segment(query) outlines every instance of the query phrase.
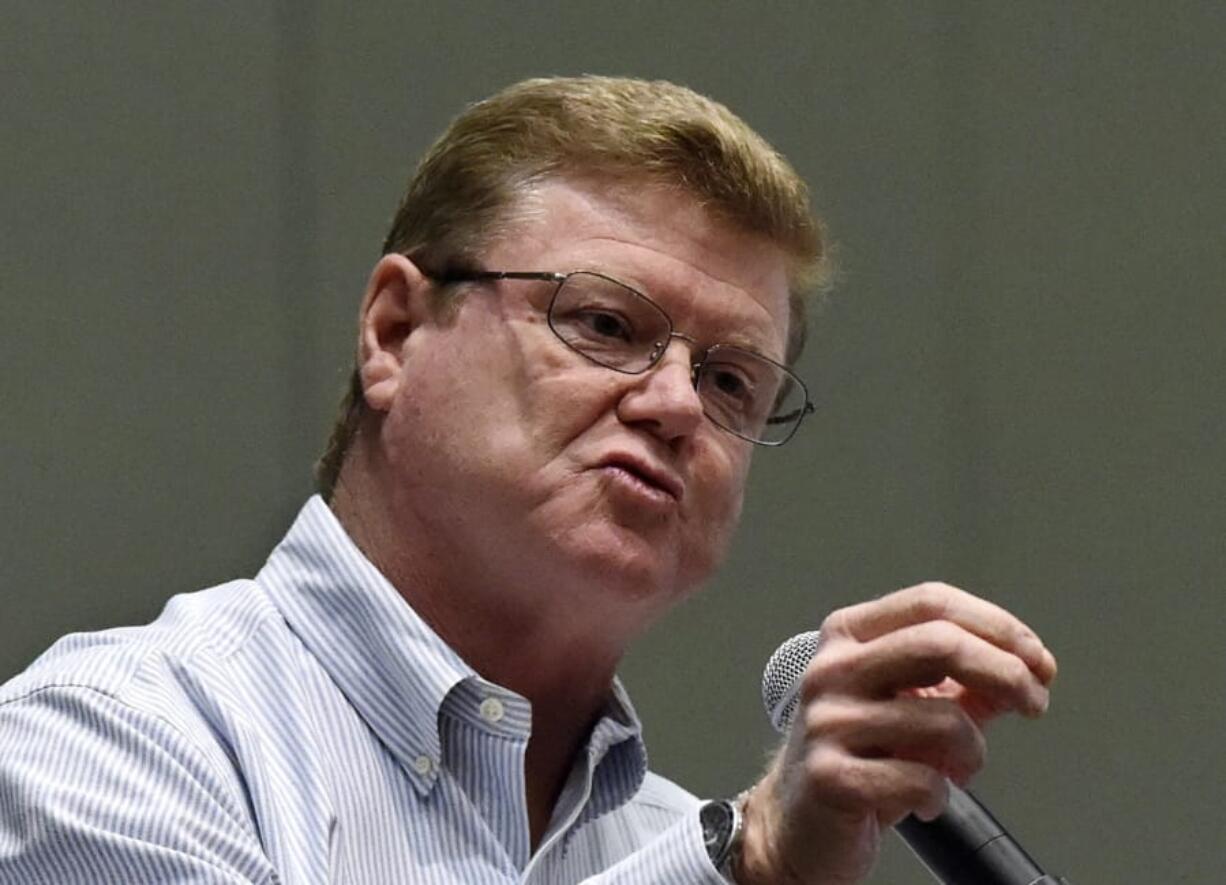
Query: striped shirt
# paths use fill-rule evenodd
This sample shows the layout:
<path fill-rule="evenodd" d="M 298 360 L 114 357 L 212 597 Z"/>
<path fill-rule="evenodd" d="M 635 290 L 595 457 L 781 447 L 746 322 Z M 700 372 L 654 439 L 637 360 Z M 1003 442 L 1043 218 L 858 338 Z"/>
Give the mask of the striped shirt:
<path fill-rule="evenodd" d="M 615 684 L 607 708 L 575 761 L 540 847 L 531 852 L 523 764 L 532 721 L 527 700 L 480 677 L 421 620 L 352 542 L 322 499 L 311 498 L 255 579 L 171 598 L 159 619 L 146 626 L 67 636 L 0 690 L 0 883 L 397 883 L 723 883 L 703 848 L 694 796 L 648 770 L 639 722 L 620 684 Z"/>

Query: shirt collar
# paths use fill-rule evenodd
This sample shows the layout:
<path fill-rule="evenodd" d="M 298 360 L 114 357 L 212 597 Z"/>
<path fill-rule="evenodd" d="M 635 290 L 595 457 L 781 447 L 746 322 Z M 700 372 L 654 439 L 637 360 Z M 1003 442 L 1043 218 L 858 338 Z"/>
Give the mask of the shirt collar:
<path fill-rule="evenodd" d="M 593 772 L 593 785 L 591 798 L 578 821 L 581 825 L 619 807 L 633 797 L 638 791 L 648 770 L 648 760 L 641 734 L 641 723 L 620 680 L 615 680 L 603 717 L 593 729 L 587 749 L 589 763 Z"/>
<path fill-rule="evenodd" d="M 420 792 L 427 792 L 436 778 L 440 749 L 438 710 L 449 691 L 458 683 L 477 674 L 419 617 L 371 562 L 362 554 L 320 496 L 314 496 L 304 505 L 291 529 L 271 555 L 256 579 L 265 587 L 290 626 L 376 735 L 397 759 Z"/>
<path fill-rule="evenodd" d="M 438 712 L 449 693 L 462 682 L 480 680 L 480 676 L 429 627 L 358 548 L 319 495 L 310 498 L 257 577 L 290 626 L 380 740 L 397 759 L 419 793 L 428 792 L 437 777 L 441 749 Z M 591 766 L 609 770 L 610 766 L 600 764 L 611 753 L 617 760 L 607 794 L 610 808 L 621 804 L 636 792 L 647 770 L 646 752 L 641 737 L 641 724 L 622 684 L 615 679 L 604 715 L 593 730 L 587 750 Z"/>

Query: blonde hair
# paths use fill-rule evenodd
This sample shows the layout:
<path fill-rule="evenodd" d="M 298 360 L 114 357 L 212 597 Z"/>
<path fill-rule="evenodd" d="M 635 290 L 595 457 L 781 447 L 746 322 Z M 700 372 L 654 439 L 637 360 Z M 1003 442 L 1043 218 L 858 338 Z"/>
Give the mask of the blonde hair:
<path fill-rule="evenodd" d="M 787 360 L 792 363 L 803 349 L 806 326 L 805 296 L 827 278 L 827 258 L 822 228 L 810 208 L 807 188 L 790 164 L 761 137 L 723 105 L 670 82 L 592 76 L 524 80 L 471 106 L 456 118 L 420 161 L 395 215 L 382 252 L 407 254 L 430 275 L 477 266 L 480 253 L 517 219 L 535 185 L 552 178 L 597 179 L 659 185 L 682 191 L 725 222 L 773 242 L 789 257 L 792 298 Z M 320 493 L 330 498 L 346 452 L 365 411 L 360 380 L 355 368 L 327 448 L 315 471 Z"/>

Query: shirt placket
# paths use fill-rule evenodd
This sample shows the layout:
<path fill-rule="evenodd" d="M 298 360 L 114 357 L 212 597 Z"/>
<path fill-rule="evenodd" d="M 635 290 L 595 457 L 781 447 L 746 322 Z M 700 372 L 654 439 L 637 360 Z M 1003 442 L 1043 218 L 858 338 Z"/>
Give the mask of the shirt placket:
<path fill-rule="evenodd" d="M 530 708 L 525 700 L 499 687 L 473 679 L 458 687 L 442 706 L 440 717 L 444 772 L 454 781 L 483 822 L 494 850 L 504 858 L 508 874 L 514 880 L 528 862 L 530 846 L 524 765 L 531 721 Z"/>

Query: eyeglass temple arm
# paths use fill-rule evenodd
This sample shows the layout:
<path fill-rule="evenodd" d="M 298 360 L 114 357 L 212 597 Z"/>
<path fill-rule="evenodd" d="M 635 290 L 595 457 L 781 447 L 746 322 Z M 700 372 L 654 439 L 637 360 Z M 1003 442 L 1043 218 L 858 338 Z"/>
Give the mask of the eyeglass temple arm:
<path fill-rule="evenodd" d="M 566 278 L 566 274 L 551 272 L 482 271 L 473 271 L 471 272 L 462 272 L 445 275 L 441 280 L 447 282 L 457 282 L 508 279 L 515 280 L 535 280 L 555 282 L 560 282 Z"/>

